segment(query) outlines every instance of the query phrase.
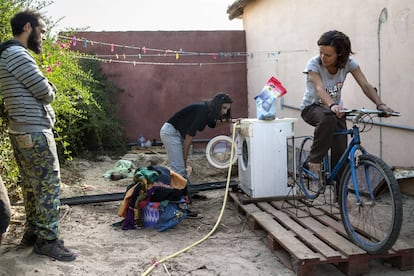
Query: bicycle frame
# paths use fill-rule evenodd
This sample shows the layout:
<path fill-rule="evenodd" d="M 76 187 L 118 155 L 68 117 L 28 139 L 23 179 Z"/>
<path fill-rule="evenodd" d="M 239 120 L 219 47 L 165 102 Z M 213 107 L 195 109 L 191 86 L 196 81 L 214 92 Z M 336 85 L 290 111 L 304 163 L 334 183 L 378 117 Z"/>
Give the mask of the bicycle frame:
<path fill-rule="evenodd" d="M 334 135 L 349 135 L 350 139 L 337 164 L 331 169 L 328 153 L 324 156 L 319 177 L 314 177 L 313 173 L 304 165 L 308 157 L 314 137 L 306 137 L 302 142 L 299 156 L 301 165 L 298 170 L 299 176 L 299 185 L 310 205 L 320 194 L 325 195 L 325 189 L 327 185 L 334 186 L 336 178 L 341 177 L 335 191 L 344 228 L 352 241 L 370 254 L 380 254 L 390 249 L 398 238 L 402 223 L 403 216 L 402 201 L 397 181 L 388 165 L 380 158 L 368 153 L 361 144 L 360 132 L 365 131 L 365 123 L 371 123 L 371 114 L 375 114 L 379 117 L 384 116 L 399 116 L 399 112 L 387 112 L 375 110 L 359 109 L 344 110 L 345 116 L 352 116 L 352 127 L 334 132 Z M 360 130 L 361 121 L 364 125 Z M 365 121 L 366 117 L 370 120 Z"/>
<path fill-rule="evenodd" d="M 328 185 L 332 185 L 334 179 L 338 174 L 340 170 L 345 164 L 348 157 L 350 162 L 351 167 L 355 167 L 355 160 L 354 158 L 356 151 L 360 150 L 364 155 L 368 152 L 362 147 L 361 142 L 359 129 L 357 125 L 354 125 L 351 129 L 335 131 L 334 135 L 349 135 L 352 137 L 340 159 L 333 169 L 334 170 L 330 171 L 330 163 L 327 157 L 324 158 L 324 165 L 326 169 L 326 180 Z M 357 197 L 359 200 L 359 196 L 358 189 L 356 183 L 357 179 L 354 170 L 352 170 L 352 178 L 355 188 L 355 192 L 357 193 Z"/>

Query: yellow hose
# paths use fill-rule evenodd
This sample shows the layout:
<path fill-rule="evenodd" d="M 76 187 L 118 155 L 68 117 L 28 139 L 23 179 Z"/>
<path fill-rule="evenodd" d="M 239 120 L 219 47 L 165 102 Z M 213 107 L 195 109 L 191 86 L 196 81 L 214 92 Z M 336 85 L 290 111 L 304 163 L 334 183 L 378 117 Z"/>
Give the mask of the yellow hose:
<path fill-rule="evenodd" d="M 222 207 L 218 218 L 214 226 L 208 234 L 199 240 L 188 246 L 180 250 L 153 263 L 142 275 L 143 276 L 149 275 L 152 271 L 155 268 L 162 263 L 163 263 L 169 259 L 173 258 L 204 242 L 206 240 L 213 234 L 219 225 L 221 221 L 225 208 L 227 201 L 229 186 L 231 175 L 232 166 L 232 162 L 234 154 L 234 145 L 235 139 L 236 127 L 238 123 L 234 123 L 232 131 L 232 142 L 229 167 L 226 185 L 224 198 Z"/>

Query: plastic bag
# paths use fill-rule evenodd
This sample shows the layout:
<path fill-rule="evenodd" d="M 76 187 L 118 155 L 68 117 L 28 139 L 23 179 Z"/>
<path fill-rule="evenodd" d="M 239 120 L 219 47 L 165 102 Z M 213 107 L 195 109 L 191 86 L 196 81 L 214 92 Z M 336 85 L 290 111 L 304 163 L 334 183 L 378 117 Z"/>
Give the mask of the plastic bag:
<path fill-rule="evenodd" d="M 166 230 L 174 227 L 183 220 L 186 216 L 186 212 L 183 210 L 179 208 L 179 204 L 177 203 L 169 202 L 166 206 L 160 205 L 160 211 L 158 220 L 154 227 L 158 232 L 162 232 Z"/>
<path fill-rule="evenodd" d="M 274 120 L 277 116 L 277 112 L 276 103 L 278 98 L 286 94 L 287 92 L 286 88 L 283 86 L 279 80 L 272 76 L 267 82 L 260 93 L 254 98 L 256 101 L 256 110 L 257 118 L 261 120 Z"/>

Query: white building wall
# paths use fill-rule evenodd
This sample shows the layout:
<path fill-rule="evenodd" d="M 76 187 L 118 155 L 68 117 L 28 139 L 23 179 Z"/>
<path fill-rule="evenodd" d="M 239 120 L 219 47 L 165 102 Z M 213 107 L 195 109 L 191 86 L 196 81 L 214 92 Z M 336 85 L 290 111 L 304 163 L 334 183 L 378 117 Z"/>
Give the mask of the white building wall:
<path fill-rule="evenodd" d="M 398 127 L 376 127 L 362 136 L 363 142 L 368 151 L 380 156 L 392 166 L 400 166 L 409 167 L 414 166 L 414 125 L 413 121 L 414 105 L 412 90 L 414 79 L 411 75 L 414 68 L 414 55 L 411 49 L 414 47 L 414 0 L 368 0 L 364 1 L 354 0 L 256 0 L 248 3 L 244 10 L 242 19 L 246 35 L 247 51 L 251 54 L 248 58 L 248 101 L 249 117 L 256 117 L 255 98 L 271 75 L 276 76 L 289 91 L 278 104 L 284 103 L 284 107 L 279 106 L 279 117 L 299 117 L 295 130 L 296 136 L 312 134 L 313 128 L 302 121 L 298 110 L 304 91 L 305 76 L 302 72 L 308 59 L 318 53 L 317 41 L 323 32 L 334 29 L 342 31 L 350 37 L 355 58 L 369 81 L 380 90 L 383 101 L 396 110 L 401 112 L 402 117 L 382 119 L 384 122 Z M 349 108 L 375 108 L 374 104 L 367 99 L 350 74 L 343 89 L 344 105 Z M 385 8 L 387 12 L 387 19 L 380 23 L 380 13 Z"/>

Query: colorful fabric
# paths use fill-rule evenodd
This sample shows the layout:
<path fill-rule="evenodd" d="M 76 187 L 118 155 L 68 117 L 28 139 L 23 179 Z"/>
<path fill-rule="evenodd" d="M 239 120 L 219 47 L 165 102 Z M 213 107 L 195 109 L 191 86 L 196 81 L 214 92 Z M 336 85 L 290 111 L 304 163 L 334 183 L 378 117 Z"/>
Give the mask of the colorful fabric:
<path fill-rule="evenodd" d="M 171 176 L 171 187 L 177 189 L 181 190 L 186 188 L 188 180 L 184 178 L 184 177 L 177 173 L 172 170 L 170 170 Z"/>
<path fill-rule="evenodd" d="M 134 210 L 132 208 L 128 208 L 126 213 L 125 218 L 122 222 L 121 225 L 121 229 L 123 230 L 127 230 L 136 229 L 135 222 L 134 214 Z"/>
<path fill-rule="evenodd" d="M 125 160 L 118 160 L 116 163 L 114 168 L 105 172 L 103 176 L 103 177 L 108 178 L 110 178 L 112 173 L 117 173 L 121 174 L 124 178 L 132 178 L 134 175 L 134 166 L 132 162 L 133 161 Z"/>
<path fill-rule="evenodd" d="M 148 219 L 149 213 L 142 213 L 148 204 L 153 205 L 163 205 L 160 209 L 160 214 L 166 212 L 158 227 L 162 231 L 173 227 L 181 221 L 183 215 L 177 211 L 175 215 L 171 215 L 173 207 L 168 207 L 169 202 L 180 201 L 183 197 L 184 188 L 186 187 L 187 180 L 174 172 L 168 168 L 160 166 L 139 167 L 134 174 L 134 179 L 135 183 L 130 184 L 127 188 L 122 202 L 118 211 L 118 216 L 123 217 L 122 226 L 122 230 L 135 229 L 136 223 L 142 221 L 145 225 L 144 216 L 146 214 Z M 183 189 L 177 189 L 172 187 L 173 184 Z M 155 221 L 146 222 L 154 225 Z"/>
<path fill-rule="evenodd" d="M 138 204 L 147 197 L 147 185 L 145 181 L 143 182 L 129 184 L 124 195 L 124 198 L 119 209 L 118 210 L 118 216 L 122 217 L 126 217 L 128 209 L 131 207 L 132 208 L 139 208 Z"/>
<path fill-rule="evenodd" d="M 159 173 L 156 171 L 152 169 L 145 167 L 141 167 L 137 169 L 134 174 L 134 182 L 142 181 L 144 179 L 149 183 L 153 183 L 159 177 Z"/>

